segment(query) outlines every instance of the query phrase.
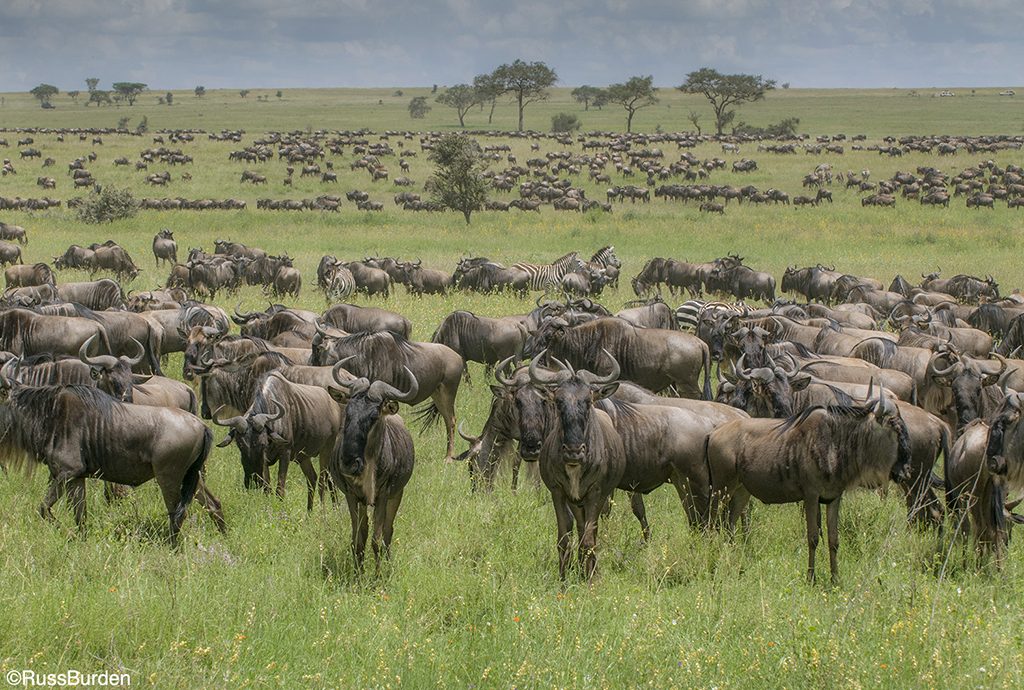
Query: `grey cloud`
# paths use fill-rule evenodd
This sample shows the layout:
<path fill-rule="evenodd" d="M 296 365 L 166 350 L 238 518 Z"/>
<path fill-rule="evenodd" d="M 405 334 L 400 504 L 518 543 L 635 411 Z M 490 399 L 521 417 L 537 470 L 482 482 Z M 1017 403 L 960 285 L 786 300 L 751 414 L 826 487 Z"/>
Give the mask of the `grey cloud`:
<path fill-rule="evenodd" d="M 686 72 L 708 63 L 724 70 L 762 73 L 798 86 L 924 86 L 936 84 L 1011 85 L 1018 82 L 1024 49 L 1016 34 L 1024 23 L 1024 4 L 1007 0 L 900 0 L 646 0 L 523 0 L 514 4 L 504 0 L 311 0 L 290 3 L 285 0 L 4 0 L 0 5 L 0 90 L 26 90 L 43 80 L 67 88 L 80 87 L 85 76 L 100 75 L 106 82 L 126 78 L 147 82 L 155 88 L 188 88 L 202 81 L 208 88 L 239 86 L 369 86 L 456 83 L 517 57 L 544 60 L 557 69 L 563 84 L 604 84 L 636 74 L 653 74 L 660 85 L 679 84 Z"/>

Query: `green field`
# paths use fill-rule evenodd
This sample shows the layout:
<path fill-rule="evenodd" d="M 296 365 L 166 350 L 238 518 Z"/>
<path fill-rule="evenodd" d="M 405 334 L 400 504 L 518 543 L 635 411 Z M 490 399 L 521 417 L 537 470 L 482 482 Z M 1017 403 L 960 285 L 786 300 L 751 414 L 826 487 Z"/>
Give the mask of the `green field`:
<path fill-rule="evenodd" d="M 393 561 L 380 579 L 352 576 L 347 510 L 320 506 L 307 515 L 301 474 L 293 470 L 285 500 L 243 490 L 237 448 L 216 449 L 208 464 L 208 485 L 223 503 L 229 532 L 222 537 L 206 517 L 192 510 L 176 553 L 165 544 L 166 519 L 156 486 L 146 484 L 128 500 L 107 506 L 96 484 L 89 489 L 89 532 L 77 537 L 69 511 L 59 505 L 56 527 L 37 517 L 47 472 L 0 474 L 0 612 L 0 671 L 127 670 L 136 687 L 774 687 L 1018 687 L 1024 679 L 1024 559 L 1014 543 L 1003 573 L 979 567 L 931 533 L 909 529 L 899 494 L 854 493 L 843 502 L 839 586 L 806 585 L 804 523 L 799 506 L 753 506 L 752 532 L 737 540 L 690 531 L 672 488 L 663 486 L 647 500 L 654 538 L 645 546 L 622 494 L 599 533 L 600 575 L 595 584 L 559 585 L 554 520 L 547 492 L 528 487 L 513 494 L 506 476 L 492 495 L 471 495 L 466 467 L 443 464 L 444 434 L 440 427 L 416 437 L 417 466 L 397 519 Z M 26 95 L 5 94 L 0 127 L 114 126 L 119 117 L 148 118 L 150 128 L 246 129 L 242 145 L 197 140 L 180 146 L 196 163 L 172 171 L 169 188 L 149 190 L 141 172 L 111 164 L 152 145 L 150 137 L 106 136 L 101 146 L 39 133 L 35 145 L 58 162 L 52 169 L 18 160 L 15 132 L 0 133 L 19 175 L 0 178 L 0 197 L 43 197 L 34 180 L 44 174 L 57 178 L 56 198 L 74 197 L 65 170 L 70 159 L 94 150 L 99 159 L 89 166 L 101 183 L 130 187 L 138 196 L 239 197 L 250 202 L 247 211 L 151 212 L 106 226 L 83 225 L 67 208 L 37 214 L 0 212 L 0 219 L 27 227 L 26 261 L 49 261 L 70 244 L 117 239 L 145 270 L 128 288 L 147 289 L 163 282 L 167 270 L 154 268 L 149 244 L 159 228 L 174 229 L 180 252 L 229 238 L 293 256 L 307 283 L 296 306 L 323 310 L 326 301 L 314 291 L 316 263 L 325 252 L 351 259 L 377 253 L 422 259 L 425 265 L 451 270 L 462 255 L 485 255 L 500 261 L 549 260 L 574 249 L 585 255 L 612 243 L 625 264 L 623 286 L 601 298 L 613 311 L 633 297 L 628 280 L 651 255 L 706 260 L 732 251 L 779 278 L 786 265 L 822 262 L 888 282 L 898 271 L 913 280 L 923 272 L 994 274 L 1004 294 L 1023 284 L 1021 214 L 998 202 L 994 211 L 966 209 L 962 197 L 940 210 L 901 200 L 895 209 L 862 208 L 857 193 L 834 186 L 835 204 L 812 208 L 729 206 L 725 215 L 709 217 L 681 203 L 617 204 L 613 213 L 476 213 L 469 228 L 457 214 L 416 214 L 393 206 L 394 186 L 348 169 L 353 155 L 331 156 L 340 177 L 338 186 L 296 176 L 294 188 L 282 186 L 284 162 L 255 165 L 228 162 L 228 153 L 275 129 L 450 129 L 455 116 L 437 105 L 424 121 L 410 121 L 404 107 L 417 89 L 301 91 L 256 90 L 244 101 L 235 92 L 177 93 L 170 109 L 148 94 L 133 108 L 84 108 L 59 95 L 55 111 L 43 111 Z M 954 99 L 907 96 L 906 91 L 780 91 L 742 110 L 738 118 L 762 125 L 794 114 L 810 134 L 866 133 L 869 145 L 892 133 L 1023 133 L 1021 100 L 961 89 Z M 875 180 L 928 164 L 953 172 L 985 159 L 1024 165 L 1024 154 L 884 157 L 865 151 L 836 156 L 773 156 L 750 145 L 741 152 L 760 164 L 750 176 L 717 170 L 710 183 L 773 186 L 798 195 L 802 176 L 823 160 L 841 171 L 870 169 Z M 384 305 L 412 319 L 415 339 L 428 339 L 442 316 L 459 307 L 494 316 L 529 311 L 533 299 L 459 294 L 417 299 L 401 290 Z M 347 202 L 340 213 L 256 211 L 255 199 L 341 194 L 359 187 L 387 205 L 384 213 L 359 213 Z M 544 130 L 558 110 L 578 112 L 586 129 L 621 129 L 625 117 L 611 108 L 586 114 L 559 88 L 549 102 L 527 109 L 527 125 Z M 700 102 L 666 90 L 663 103 L 636 116 L 640 131 L 687 129 L 686 114 Z M 461 387 L 457 410 L 471 432 L 481 427 L 491 398 L 481 366 L 470 365 L 474 381 Z M 417 192 L 431 171 L 423 152 L 411 161 Z M 268 175 L 267 187 L 241 186 L 239 176 L 245 168 Z M 266 306 L 258 288 L 242 289 L 243 309 Z M 700 158 L 735 158 L 709 142 L 693 151 Z M 532 156 L 528 140 L 509 140 L 520 163 Z M 509 129 L 515 112 L 500 104 L 494 126 Z M 181 355 L 171 355 L 166 371 L 180 377 Z M 485 128 L 486 114 L 472 113 L 468 125 Z M 59 281 L 86 279 L 84 273 L 62 272 Z M 589 197 L 604 194 L 582 177 Z"/>

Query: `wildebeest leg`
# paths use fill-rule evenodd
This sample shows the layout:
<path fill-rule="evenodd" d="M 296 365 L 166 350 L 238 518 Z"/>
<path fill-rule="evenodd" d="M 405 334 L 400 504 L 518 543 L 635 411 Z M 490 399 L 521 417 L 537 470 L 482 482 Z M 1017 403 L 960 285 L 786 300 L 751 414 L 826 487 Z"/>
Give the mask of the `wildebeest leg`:
<path fill-rule="evenodd" d="M 329 493 L 333 505 L 336 505 L 338 501 L 338 494 L 337 489 L 330 475 L 329 469 L 330 451 L 326 451 L 320 458 L 320 473 L 318 478 L 319 496 L 321 504 L 323 504 L 325 491 Z"/>
<path fill-rule="evenodd" d="M 80 531 L 84 531 L 86 516 L 85 489 L 85 479 L 83 476 L 68 480 L 66 489 L 68 502 L 74 513 L 76 525 Z"/>
<path fill-rule="evenodd" d="M 585 554 L 583 547 L 583 539 L 586 522 L 584 508 L 572 503 L 566 503 L 575 525 L 577 537 L 577 559 L 581 568 L 581 573 L 584 566 Z M 608 505 L 606 500 L 602 505 Z"/>
<path fill-rule="evenodd" d="M 309 457 L 305 455 L 300 455 L 298 462 L 307 480 L 307 512 L 312 511 L 314 502 L 314 498 L 318 482 L 318 475 Z"/>
<path fill-rule="evenodd" d="M 838 560 L 839 538 L 839 513 L 841 497 L 835 499 L 828 505 L 826 513 L 830 562 L 830 568 L 832 583 L 836 585 L 838 578 Z"/>
<path fill-rule="evenodd" d="M 195 500 L 209 513 L 217 528 L 222 533 L 226 533 L 226 524 L 220 502 L 208 489 L 205 485 L 204 481 L 200 479 L 195 496 Z"/>
<path fill-rule="evenodd" d="M 552 490 L 551 495 L 555 512 L 557 527 L 557 538 L 556 542 L 559 560 L 559 578 L 564 582 L 566 578 L 566 573 L 571 553 L 572 527 L 573 519 L 563 493 L 557 490 Z"/>
<path fill-rule="evenodd" d="M 642 539 L 645 543 L 649 540 L 651 535 L 648 521 L 647 521 L 644 502 L 642 493 L 634 492 L 631 495 L 631 502 L 632 512 L 640 524 L 642 532 Z"/>
<path fill-rule="evenodd" d="M 63 495 L 66 489 L 66 485 L 72 475 L 70 472 L 62 472 L 51 478 L 44 500 L 40 507 L 40 513 L 41 517 L 49 521 L 53 521 L 52 507 Z"/>
<path fill-rule="evenodd" d="M 446 426 L 447 436 L 447 449 L 445 458 L 445 462 L 454 462 L 455 435 L 456 426 L 455 405 L 455 398 L 457 390 L 457 383 L 454 391 L 449 391 L 447 386 L 443 385 L 436 390 L 432 397 L 439 413 L 442 417 Z"/>
<path fill-rule="evenodd" d="M 601 500 L 595 499 L 584 505 L 582 512 L 584 520 L 579 550 L 580 554 L 580 560 L 586 580 L 589 582 L 593 580 L 597 573 L 597 563 L 596 542 Z"/>
<path fill-rule="evenodd" d="M 749 492 L 741 486 L 736 488 L 733 492 L 729 502 L 728 528 L 730 535 L 735 535 L 735 527 L 737 520 L 744 516 L 746 512 L 750 497 Z M 746 523 L 746 517 L 743 522 Z"/>
<path fill-rule="evenodd" d="M 812 585 L 815 581 L 815 554 L 820 532 L 820 506 L 817 496 L 809 496 L 804 498 L 808 551 L 808 571 L 807 569 L 808 580 Z"/>
<path fill-rule="evenodd" d="M 367 506 L 351 494 L 346 493 L 346 499 L 348 504 L 352 529 L 352 548 L 356 572 L 361 574 L 363 565 L 368 528 Z"/>
<path fill-rule="evenodd" d="M 394 497 L 382 505 L 378 503 L 374 509 L 373 518 L 374 526 L 372 544 L 375 561 L 375 573 L 379 575 L 382 561 L 390 558 L 390 546 L 393 533 L 393 525 L 396 514 L 401 501 L 401 493 Z"/>
<path fill-rule="evenodd" d="M 284 499 L 285 495 L 286 480 L 289 467 L 290 461 L 287 457 L 283 457 L 278 460 L 278 477 L 276 494 L 279 499 Z"/>

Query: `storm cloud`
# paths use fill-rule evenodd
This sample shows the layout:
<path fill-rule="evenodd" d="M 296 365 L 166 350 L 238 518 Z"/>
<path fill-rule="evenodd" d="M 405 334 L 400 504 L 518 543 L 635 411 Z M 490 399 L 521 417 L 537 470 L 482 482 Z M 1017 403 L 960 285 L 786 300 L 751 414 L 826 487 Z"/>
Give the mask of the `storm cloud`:
<path fill-rule="evenodd" d="M 88 75 L 111 81 L 143 81 L 153 88 L 248 87 L 411 86 L 462 82 L 512 59 L 543 60 L 556 69 L 563 85 L 605 84 L 648 73 L 661 85 L 680 84 L 687 72 L 707 64 L 721 70 L 759 73 L 801 87 L 1003 86 L 1017 84 L 1024 57 L 1024 4 L 1007 0 L 904 0 L 895 3 L 876 0 L 523 0 L 514 3 L 503 0 L 307 0 L 290 4 L 285 0 L 4 0 L 0 5 L 0 91 L 19 91 L 47 81 L 65 89 L 82 87 Z"/>

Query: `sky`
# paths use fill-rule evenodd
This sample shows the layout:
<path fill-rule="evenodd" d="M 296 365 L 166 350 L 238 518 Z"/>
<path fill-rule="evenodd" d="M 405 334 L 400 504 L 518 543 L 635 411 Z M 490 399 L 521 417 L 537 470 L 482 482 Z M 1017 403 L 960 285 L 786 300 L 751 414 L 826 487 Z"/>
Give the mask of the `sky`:
<path fill-rule="evenodd" d="M 755 73 L 800 87 L 854 87 L 1019 86 L 1024 56 L 1024 3 L 1019 0 L 509 0 L 273 0 L 0 0 L 0 91 L 25 91 L 44 81 L 68 89 L 84 89 L 85 77 L 100 77 L 102 88 L 115 81 L 140 81 L 155 89 L 246 88 L 452 85 L 516 59 L 544 61 L 558 72 L 560 86 L 604 85 L 651 73 L 659 86 L 680 85 L 688 72 L 706 65 L 727 72 Z"/>

